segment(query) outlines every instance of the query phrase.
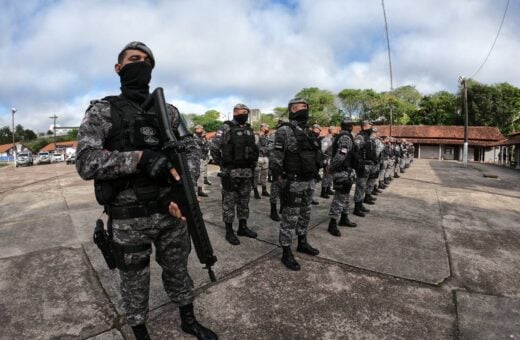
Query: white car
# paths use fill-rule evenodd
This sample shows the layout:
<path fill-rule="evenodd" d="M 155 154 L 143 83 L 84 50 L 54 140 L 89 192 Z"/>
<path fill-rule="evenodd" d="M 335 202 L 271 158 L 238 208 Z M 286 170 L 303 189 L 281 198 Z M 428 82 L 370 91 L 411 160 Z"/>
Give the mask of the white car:
<path fill-rule="evenodd" d="M 64 156 L 61 154 L 53 154 L 52 158 L 53 162 L 63 162 L 64 160 Z"/>

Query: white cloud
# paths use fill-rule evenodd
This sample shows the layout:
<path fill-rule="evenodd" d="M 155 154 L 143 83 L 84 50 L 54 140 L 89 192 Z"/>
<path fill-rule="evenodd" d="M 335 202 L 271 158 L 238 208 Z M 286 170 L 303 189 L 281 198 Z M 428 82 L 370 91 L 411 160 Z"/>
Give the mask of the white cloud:
<path fill-rule="evenodd" d="M 274 106 L 283 106 L 301 88 L 313 86 L 336 91 L 346 88 L 371 88 L 380 91 L 389 89 L 388 66 L 382 11 L 380 1 L 302 0 L 288 6 L 267 0 L 213 1 L 209 0 L 149 1 L 98 0 L 82 1 L 65 0 L 53 2 L 0 0 L 3 13 L 0 19 L 0 46 L 5 58 L 0 58 L 0 107 L 8 108 L 12 105 L 19 107 L 18 123 L 35 130 L 45 130 L 51 121 L 47 117 L 57 113 L 60 125 L 78 125 L 90 99 L 118 92 L 118 79 L 113 69 L 117 54 L 125 43 L 132 40 L 142 40 L 152 48 L 157 61 L 151 86 L 165 86 L 167 96 L 181 111 L 202 113 L 211 108 L 227 113 L 238 101 L 270 112 Z M 388 16 L 394 71 L 394 87 L 413 83 L 424 94 L 444 89 L 455 91 L 458 74 L 468 76 L 478 68 L 493 41 L 506 1 L 437 1 L 387 0 L 385 4 Z M 520 87 L 520 69 L 515 66 L 520 50 L 520 43 L 516 36 L 520 25 L 517 20 L 520 10 L 516 1 L 512 3 L 501 35 L 485 67 L 477 76 L 477 80 L 488 83 L 507 82 Z M 0 112 L 0 125 L 10 123 L 10 111 Z"/>

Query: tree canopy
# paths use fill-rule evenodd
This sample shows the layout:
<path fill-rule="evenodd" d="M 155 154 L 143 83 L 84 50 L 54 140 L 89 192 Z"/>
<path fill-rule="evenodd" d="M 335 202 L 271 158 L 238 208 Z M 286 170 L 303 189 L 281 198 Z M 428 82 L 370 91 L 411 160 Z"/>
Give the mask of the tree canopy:
<path fill-rule="evenodd" d="M 371 89 L 358 89 L 346 88 L 335 94 L 327 90 L 323 90 L 315 87 L 302 89 L 294 96 L 304 98 L 309 102 L 310 114 L 309 123 L 317 123 L 323 126 L 332 125 L 338 125 L 344 115 L 350 116 L 355 119 L 369 119 L 379 124 L 389 124 L 391 119 L 394 125 L 464 125 L 462 93 L 460 90 L 455 94 L 445 91 L 441 91 L 423 96 L 413 85 L 406 85 L 387 92 L 377 92 Z M 469 125 L 478 126 L 496 126 L 505 134 L 520 130 L 520 89 L 507 83 L 502 83 L 490 85 L 482 84 L 472 80 L 468 80 L 468 107 Z M 287 118 L 287 109 L 283 107 L 277 107 L 273 109 L 275 118 Z"/>

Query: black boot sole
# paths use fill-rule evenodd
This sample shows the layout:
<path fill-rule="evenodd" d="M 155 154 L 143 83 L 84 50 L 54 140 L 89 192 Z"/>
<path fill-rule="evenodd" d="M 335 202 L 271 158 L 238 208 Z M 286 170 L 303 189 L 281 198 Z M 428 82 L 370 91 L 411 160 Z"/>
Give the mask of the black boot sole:
<path fill-rule="evenodd" d="M 237 232 L 237 235 L 240 236 L 252 238 L 257 238 L 257 233 L 250 230 L 246 231 L 240 230 L 240 228 Z"/>

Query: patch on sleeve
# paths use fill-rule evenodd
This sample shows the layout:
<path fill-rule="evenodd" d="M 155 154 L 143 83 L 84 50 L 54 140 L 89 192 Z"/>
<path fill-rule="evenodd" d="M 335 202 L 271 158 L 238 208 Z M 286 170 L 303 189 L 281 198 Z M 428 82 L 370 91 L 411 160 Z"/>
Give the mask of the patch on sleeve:
<path fill-rule="evenodd" d="M 283 151 L 284 147 L 283 148 L 283 143 L 279 142 L 275 142 L 274 148 L 275 150 L 279 150 Z"/>
<path fill-rule="evenodd" d="M 218 130 L 216 133 L 216 137 L 218 137 L 222 136 L 223 132 L 222 130 Z"/>
<path fill-rule="evenodd" d="M 340 154 L 347 154 L 348 150 L 347 148 L 341 148 L 340 150 Z"/>

